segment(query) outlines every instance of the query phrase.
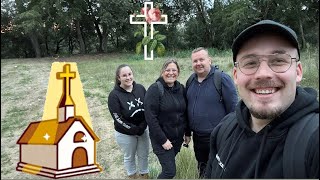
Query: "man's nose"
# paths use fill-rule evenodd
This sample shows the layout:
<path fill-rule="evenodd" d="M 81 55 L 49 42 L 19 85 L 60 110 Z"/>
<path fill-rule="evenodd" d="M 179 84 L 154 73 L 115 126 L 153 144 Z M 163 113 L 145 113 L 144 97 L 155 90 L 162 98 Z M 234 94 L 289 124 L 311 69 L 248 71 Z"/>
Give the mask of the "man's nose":
<path fill-rule="evenodd" d="M 269 66 L 268 64 L 268 60 L 262 60 L 261 59 L 260 64 L 255 74 L 255 76 L 260 77 L 266 77 L 270 76 L 273 72 Z"/>

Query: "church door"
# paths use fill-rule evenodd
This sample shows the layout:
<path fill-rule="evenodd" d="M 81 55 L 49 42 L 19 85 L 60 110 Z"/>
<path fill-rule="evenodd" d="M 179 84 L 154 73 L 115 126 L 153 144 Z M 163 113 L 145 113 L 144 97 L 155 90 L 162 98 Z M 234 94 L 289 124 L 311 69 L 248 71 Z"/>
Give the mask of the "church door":
<path fill-rule="evenodd" d="M 75 149 L 72 156 L 72 167 L 74 168 L 88 165 L 88 160 L 86 148 L 85 150 L 83 147 L 79 147 Z"/>

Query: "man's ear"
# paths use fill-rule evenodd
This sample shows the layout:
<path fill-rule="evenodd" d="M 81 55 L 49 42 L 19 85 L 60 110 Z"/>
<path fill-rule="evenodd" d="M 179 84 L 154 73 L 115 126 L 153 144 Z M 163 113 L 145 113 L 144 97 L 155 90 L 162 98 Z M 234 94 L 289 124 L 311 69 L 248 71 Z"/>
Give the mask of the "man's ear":
<path fill-rule="evenodd" d="M 303 76 L 303 70 L 301 62 L 299 62 L 301 61 L 297 62 L 296 72 L 297 74 L 296 79 L 296 83 L 299 84 L 300 84 L 301 81 Z"/>
<path fill-rule="evenodd" d="M 233 76 L 234 84 L 237 85 L 237 67 L 234 67 L 232 71 L 234 72 L 232 72 Z"/>

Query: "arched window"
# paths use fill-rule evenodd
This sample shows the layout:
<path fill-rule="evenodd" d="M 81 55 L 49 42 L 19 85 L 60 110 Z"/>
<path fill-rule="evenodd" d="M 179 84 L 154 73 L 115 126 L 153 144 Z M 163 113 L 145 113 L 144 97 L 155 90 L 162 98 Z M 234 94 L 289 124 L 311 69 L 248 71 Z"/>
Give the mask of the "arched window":
<path fill-rule="evenodd" d="M 74 143 L 81 142 L 86 142 L 87 140 L 87 139 L 84 133 L 80 131 L 79 131 L 75 133 L 74 138 Z"/>

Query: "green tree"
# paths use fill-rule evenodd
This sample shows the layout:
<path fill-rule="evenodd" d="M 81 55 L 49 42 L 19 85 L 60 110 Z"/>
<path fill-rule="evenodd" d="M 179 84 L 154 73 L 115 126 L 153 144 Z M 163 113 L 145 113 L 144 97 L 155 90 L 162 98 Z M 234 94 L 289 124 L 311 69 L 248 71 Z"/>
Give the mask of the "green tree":
<path fill-rule="evenodd" d="M 35 53 L 36 58 L 37 57 L 41 57 L 42 56 L 39 39 L 41 34 L 43 30 L 43 23 L 41 17 L 39 4 L 39 0 L 26 1 L 22 0 L 16 0 L 17 8 L 17 16 L 16 16 L 14 24 L 17 26 L 15 27 L 31 39 L 30 40 Z"/>
<path fill-rule="evenodd" d="M 100 24 L 102 30 L 102 34 L 103 40 L 102 39 L 103 47 L 104 51 L 112 51 L 112 49 L 116 50 L 121 49 L 133 49 L 133 45 L 132 41 L 134 38 L 132 34 L 134 28 L 129 22 L 129 15 L 134 13 L 134 9 L 139 9 L 141 3 L 135 2 L 131 2 L 127 0 L 100 0 L 101 5 L 98 13 Z"/>
<path fill-rule="evenodd" d="M 173 50 L 188 49 L 200 46 L 211 47 L 219 49 L 229 49 L 236 35 L 246 27 L 262 19 L 271 19 L 286 24 L 296 31 L 302 48 L 314 47 L 318 50 L 319 38 L 319 0 L 297 0 L 287 1 L 265 0 L 217 0 L 213 1 L 205 0 L 154 0 L 154 6 L 158 6 L 162 13 L 168 15 L 168 25 L 155 26 L 160 33 L 155 33 L 155 39 L 139 37 L 133 33 L 138 27 L 129 23 L 129 15 L 134 13 L 138 14 L 144 4 L 145 0 L 17 0 L 2 0 L 1 5 L 1 40 L 2 44 L 1 57 L 39 57 L 68 52 L 71 54 L 80 52 L 81 53 L 121 51 L 141 51 L 143 44 L 147 44 L 150 49 L 163 52 Z M 162 35 L 160 39 L 156 34 Z"/>

